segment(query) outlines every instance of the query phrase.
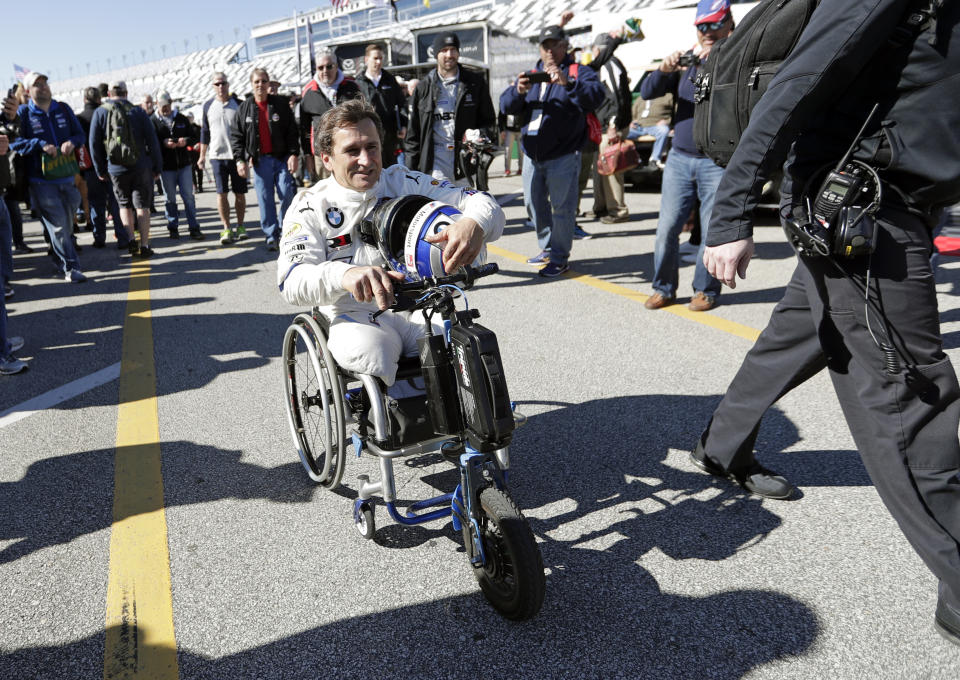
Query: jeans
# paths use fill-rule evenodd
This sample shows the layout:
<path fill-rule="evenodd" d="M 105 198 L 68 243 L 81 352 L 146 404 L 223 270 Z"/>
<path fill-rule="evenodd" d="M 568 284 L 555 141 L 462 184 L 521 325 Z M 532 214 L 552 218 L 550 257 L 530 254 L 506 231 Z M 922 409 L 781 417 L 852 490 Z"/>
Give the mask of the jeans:
<path fill-rule="evenodd" d="M 537 161 L 524 154 L 523 191 L 528 201 L 532 220 L 536 226 L 539 249 L 550 251 L 550 261 L 559 265 L 567 264 L 572 244 L 575 224 L 575 212 L 579 196 L 578 183 L 582 155 L 578 151 L 551 160 Z"/>
<path fill-rule="evenodd" d="M 701 243 L 698 250 L 692 289 L 713 298 L 720 294 L 721 283 L 708 273 L 703 263 L 703 257 L 712 207 L 723 169 L 708 158 L 699 158 L 685 154 L 674 149 L 668 156 L 662 178 L 662 195 L 654 251 L 654 266 L 653 289 L 669 299 L 677 295 L 679 262 L 679 234 L 699 197 L 700 203 L 700 218 L 702 233 Z"/>
<path fill-rule="evenodd" d="M 92 226 L 94 242 L 99 243 L 104 243 L 106 239 L 106 224 L 107 210 L 112 215 L 114 224 L 114 233 L 118 242 L 122 246 L 126 246 L 129 240 L 123 225 L 120 215 L 119 206 L 112 186 L 109 180 L 103 181 L 97 176 L 94 169 L 84 171 L 84 178 L 87 184 L 90 213 L 89 219 Z"/>
<path fill-rule="evenodd" d="M 201 231 L 197 219 L 191 166 L 188 165 L 176 170 L 162 170 L 161 179 L 165 200 L 165 214 L 168 230 L 172 233 L 177 232 L 179 223 L 176 196 L 178 187 L 183 202 L 190 233 Z"/>
<path fill-rule="evenodd" d="M 655 138 L 649 161 L 656 161 L 660 160 L 663 148 L 669 135 L 670 127 L 666 124 L 661 124 L 650 126 L 644 126 L 634 127 L 631 123 L 627 137 L 628 140 L 634 140 L 645 135 L 650 135 Z"/>
<path fill-rule="evenodd" d="M 0 361 L 9 355 L 11 349 L 7 337 L 7 332 L 6 328 L 7 320 L 7 316 L 5 306 L 5 297 L 0 291 Z M 11 234 L 11 219 L 5 201 L 0 201 L 0 234 Z M 6 264 L 0 262 L 0 273 L 5 281 L 9 277 L 13 270 L 6 270 Z"/>
<path fill-rule="evenodd" d="M 260 209 L 261 220 L 261 228 L 268 242 L 279 240 L 280 232 L 280 225 L 296 193 L 296 184 L 285 162 L 272 156 L 261 156 L 254 165 L 253 169 L 255 189 Z M 280 199 L 280 214 L 278 219 L 274 195 L 275 189 Z"/>
<path fill-rule="evenodd" d="M 60 272 L 79 270 L 79 263 L 72 239 L 73 225 L 73 217 L 81 202 L 81 196 L 71 179 L 71 183 L 49 183 L 31 182 L 30 186 L 31 206 L 39 212 L 42 223 L 50 239 L 54 260 Z"/>

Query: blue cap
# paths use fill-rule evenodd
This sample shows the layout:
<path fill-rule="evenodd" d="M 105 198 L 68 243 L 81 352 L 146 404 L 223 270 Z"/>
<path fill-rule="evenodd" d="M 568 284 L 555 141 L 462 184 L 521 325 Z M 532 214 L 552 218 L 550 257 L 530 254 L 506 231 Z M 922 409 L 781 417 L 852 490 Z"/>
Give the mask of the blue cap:
<path fill-rule="evenodd" d="M 730 0 L 699 0 L 697 7 L 697 12 L 695 21 L 695 25 L 703 23 L 716 22 L 720 21 L 730 12 Z"/>

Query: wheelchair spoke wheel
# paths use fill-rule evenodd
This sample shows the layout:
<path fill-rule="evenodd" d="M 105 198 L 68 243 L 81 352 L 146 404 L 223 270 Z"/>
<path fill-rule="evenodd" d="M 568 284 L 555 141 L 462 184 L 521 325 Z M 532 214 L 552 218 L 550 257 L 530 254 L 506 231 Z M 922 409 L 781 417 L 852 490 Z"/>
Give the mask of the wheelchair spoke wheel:
<path fill-rule="evenodd" d="M 480 492 L 481 511 L 480 530 L 486 561 L 482 567 L 475 567 L 475 573 L 482 591 L 489 602 L 504 617 L 513 620 L 525 620 L 534 616 L 540 609 L 544 598 L 545 588 L 544 568 L 541 555 L 529 525 L 517 506 L 506 492 L 493 487 L 487 487 Z"/>
<path fill-rule="evenodd" d="M 296 448 L 305 470 L 312 480 L 328 488 L 334 488 L 339 484 L 345 466 L 345 430 L 342 386 L 339 375 L 320 330 L 308 315 L 299 315 L 285 333 L 283 352 L 284 380 L 288 421 Z"/>

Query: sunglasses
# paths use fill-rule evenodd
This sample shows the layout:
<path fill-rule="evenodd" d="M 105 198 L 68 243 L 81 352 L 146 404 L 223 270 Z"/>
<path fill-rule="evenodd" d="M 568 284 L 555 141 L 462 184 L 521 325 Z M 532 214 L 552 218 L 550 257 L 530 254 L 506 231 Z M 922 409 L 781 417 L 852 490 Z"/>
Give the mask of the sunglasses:
<path fill-rule="evenodd" d="M 214 82 L 213 84 L 215 87 L 224 86 L 228 84 L 227 81 L 216 81 L 218 82 Z"/>
<path fill-rule="evenodd" d="M 336 68 L 337 67 L 333 64 L 328 64 L 324 65 L 318 65 L 317 68 L 319 70 L 332 70 Z"/>
<path fill-rule="evenodd" d="M 696 29 L 702 34 L 712 31 L 717 31 L 721 29 L 726 23 L 726 19 L 716 22 L 708 22 L 697 24 Z"/>

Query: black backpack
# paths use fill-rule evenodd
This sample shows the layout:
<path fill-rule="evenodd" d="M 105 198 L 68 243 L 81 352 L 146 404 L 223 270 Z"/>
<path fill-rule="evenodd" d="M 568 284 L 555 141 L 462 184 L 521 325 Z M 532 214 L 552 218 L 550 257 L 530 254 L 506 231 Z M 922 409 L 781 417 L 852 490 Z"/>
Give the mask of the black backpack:
<path fill-rule="evenodd" d="M 105 140 L 105 147 L 108 160 L 113 164 L 131 168 L 136 166 L 139 159 L 139 148 L 136 142 L 130 121 L 130 116 L 133 106 L 127 102 L 105 102 L 102 106 L 108 111 L 107 118 Z"/>
<path fill-rule="evenodd" d="M 727 165 L 749 121 L 751 111 L 764 93 L 783 61 L 795 47 L 819 0 L 761 0 L 728 37 L 714 44 L 705 64 L 700 67 L 696 82 L 694 126 L 694 140 L 700 151 L 722 166 Z"/>

